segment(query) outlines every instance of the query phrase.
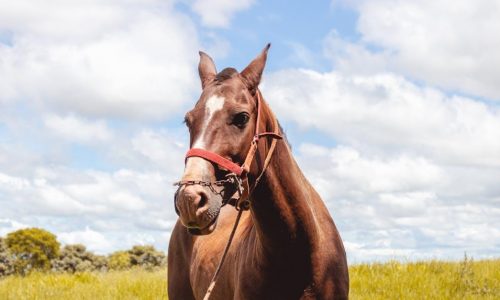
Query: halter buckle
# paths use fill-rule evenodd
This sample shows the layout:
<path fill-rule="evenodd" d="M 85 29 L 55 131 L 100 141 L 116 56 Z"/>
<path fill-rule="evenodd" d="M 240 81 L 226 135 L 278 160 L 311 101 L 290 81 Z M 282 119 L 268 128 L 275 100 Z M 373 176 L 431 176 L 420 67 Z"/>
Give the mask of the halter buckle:
<path fill-rule="evenodd" d="M 234 186 L 235 190 L 234 194 L 229 198 L 228 199 L 224 204 L 229 203 L 238 203 L 242 195 L 244 190 L 241 177 L 233 173 L 230 173 L 226 175 L 227 180 Z"/>

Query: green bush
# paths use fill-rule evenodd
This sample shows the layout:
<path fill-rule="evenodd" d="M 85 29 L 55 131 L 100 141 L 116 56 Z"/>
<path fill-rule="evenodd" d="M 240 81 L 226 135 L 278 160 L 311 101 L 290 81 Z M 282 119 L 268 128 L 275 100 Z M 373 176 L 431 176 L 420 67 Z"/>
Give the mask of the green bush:
<path fill-rule="evenodd" d="M 74 245 L 67 245 L 61 250 L 60 254 L 56 259 L 52 260 L 52 270 L 58 272 L 66 272 L 71 273 L 89 271 L 105 271 L 107 268 L 107 259 L 103 256 L 99 256 L 87 251 L 85 246 L 80 244 Z"/>
<path fill-rule="evenodd" d="M 153 246 L 148 245 L 142 246 L 137 245 L 128 251 L 129 255 L 130 253 L 131 263 L 132 266 L 138 266 L 150 270 L 154 269 L 156 267 L 166 266 L 166 261 L 167 263 L 166 257 L 164 253 L 156 250 Z"/>
<path fill-rule="evenodd" d="M 117 251 L 111 254 L 108 258 L 108 265 L 109 269 L 116 270 L 122 270 L 127 269 L 133 267 L 138 267 L 143 268 L 147 270 L 152 270 L 158 267 L 166 266 L 167 259 L 165 254 L 155 249 L 154 246 L 147 245 L 143 246 L 141 245 L 137 245 L 126 251 Z"/>
<path fill-rule="evenodd" d="M 50 269 L 51 265 L 50 261 L 58 256 L 60 245 L 56 238 L 56 236 L 45 230 L 37 228 L 25 228 L 8 234 L 5 240 L 8 250 L 13 255 L 14 261 L 14 269 L 16 273 L 23 275 L 27 274 L 32 270 L 42 270 L 42 271 Z"/>
<path fill-rule="evenodd" d="M 126 251 L 117 251 L 108 256 L 108 265 L 109 269 L 114 270 L 122 270 L 130 268 L 132 264 L 131 263 L 131 255 Z"/>

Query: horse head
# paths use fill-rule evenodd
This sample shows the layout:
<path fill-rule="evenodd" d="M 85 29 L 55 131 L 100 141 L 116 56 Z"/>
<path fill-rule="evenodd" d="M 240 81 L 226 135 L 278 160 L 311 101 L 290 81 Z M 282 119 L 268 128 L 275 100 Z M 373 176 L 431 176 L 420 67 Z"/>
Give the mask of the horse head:
<path fill-rule="evenodd" d="M 207 54 L 200 52 L 199 72 L 202 88 L 201 96 L 195 105 L 185 116 L 185 122 L 190 132 L 190 148 L 205 152 L 214 154 L 222 159 L 239 166 L 243 165 L 254 137 L 258 115 L 258 106 L 256 98 L 270 43 L 263 50 L 241 73 L 233 68 L 226 68 L 217 74 L 214 62 Z M 222 206 L 234 192 L 229 193 L 230 187 L 215 186 L 211 183 L 222 181 L 230 172 L 223 164 L 215 163 L 202 157 L 187 155 L 185 169 L 175 199 L 175 207 L 182 223 L 191 234 L 199 235 L 208 234 L 215 230 L 219 214 Z"/>

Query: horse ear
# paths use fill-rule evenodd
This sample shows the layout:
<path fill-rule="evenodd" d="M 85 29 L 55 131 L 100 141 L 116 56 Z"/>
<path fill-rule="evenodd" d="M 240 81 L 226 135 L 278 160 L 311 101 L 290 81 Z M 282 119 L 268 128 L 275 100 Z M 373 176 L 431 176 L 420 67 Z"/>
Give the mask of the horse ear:
<path fill-rule="evenodd" d="M 266 46 L 258 56 L 241 72 L 241 76 L 242 76 L 246 84 L 248 89 L 252 92 L 256 90 L 260 82 L 263 71 L 266 63 L 267 57 L 267 53 L 271 45 L 269 42 Z"/>
<path fill-rule="evenodd" d="M 200 59 L 198 69 L 201 82 L 203 88 L 215 78 L 216 74 L 216 68 L 214 63 L 211 57 L 205 53 L 201 51 L 199 51 Z"/>

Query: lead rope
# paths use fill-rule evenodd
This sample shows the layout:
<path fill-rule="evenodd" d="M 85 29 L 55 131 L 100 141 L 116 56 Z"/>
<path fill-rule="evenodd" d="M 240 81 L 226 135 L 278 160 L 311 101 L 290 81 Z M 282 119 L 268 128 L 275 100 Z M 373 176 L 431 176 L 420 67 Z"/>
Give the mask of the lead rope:
<path fill-rule="evenodd" d="M 217 278 L 222 266 L 227 254 L 231 244 L 237 228 L 243 211 L 243 209 L 240 209 L 237 216 L 232 230 L 228 241 L 225 247 L 223 255 L 220 261 L 209 286 L 203 299 L 204 300 L 209 300 L 211 294 L 215 286 Z"/>
<path fill-rule="evenodd" d="M 241 217 L 244 209 L 240 208 L 231 232 L 227 243 L 220 261 L 214 274 L 210 284 L 203 299 L 204 300 L 209 300 L 211 294 L 215 286 L 219 273 L 224 262 L 233 239 Z M 248 192 L 248 198 L 244 201 L 249 201 L 250 196 L 261 179 L 264 174 L 267 167 L 268 166 L 276 146 L 277 140 L 273 138 L 272 143 L 265 161 L 263 170 L 261 174 L 257 178 L 254 185 L 252 190 Z M 243 207 L 246 205 L 243 203 Z"/>

